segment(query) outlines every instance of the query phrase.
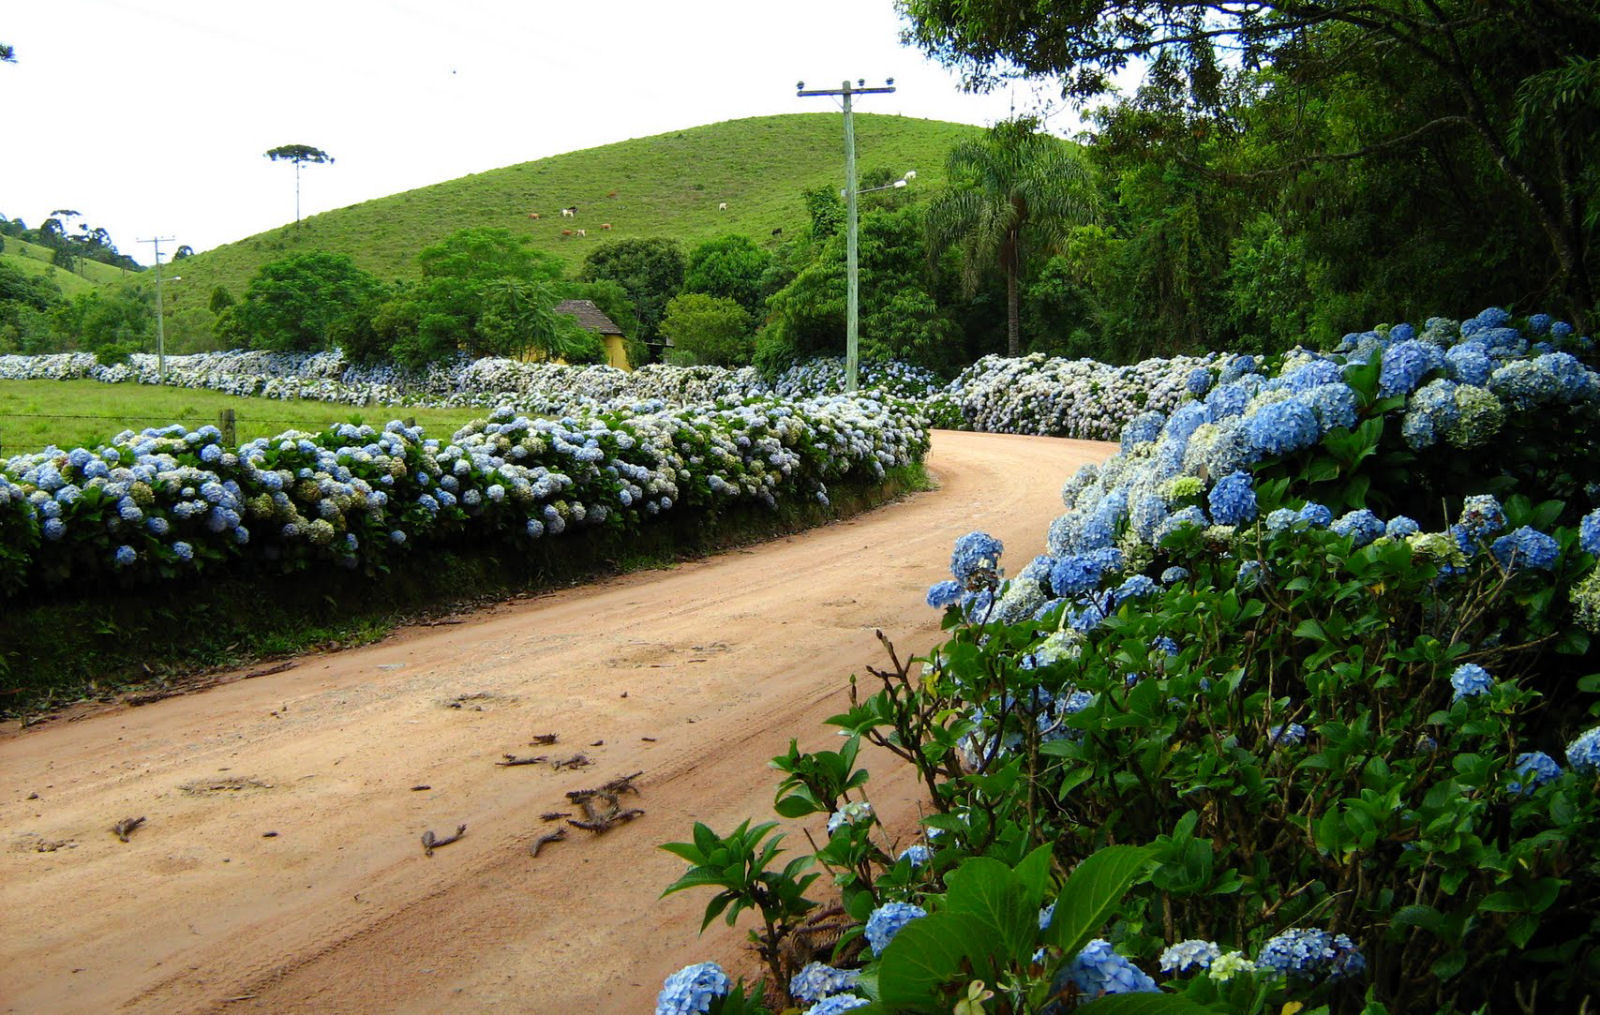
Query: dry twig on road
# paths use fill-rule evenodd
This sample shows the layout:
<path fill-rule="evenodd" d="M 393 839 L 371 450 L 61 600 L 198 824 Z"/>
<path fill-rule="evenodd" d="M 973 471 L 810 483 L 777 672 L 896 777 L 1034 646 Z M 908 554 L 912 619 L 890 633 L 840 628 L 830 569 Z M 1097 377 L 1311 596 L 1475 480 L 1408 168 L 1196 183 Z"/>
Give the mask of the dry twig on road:
<path fill-rule="evenodd" d="M 424 832 L 421 838 L 422 844 L 426 855 L 432 857 L 434 849 L 457 842 L 463 837 L 467 826 L 461 823 L 453 835 L 443 838 L 437 838 L 431 829 Z"/>

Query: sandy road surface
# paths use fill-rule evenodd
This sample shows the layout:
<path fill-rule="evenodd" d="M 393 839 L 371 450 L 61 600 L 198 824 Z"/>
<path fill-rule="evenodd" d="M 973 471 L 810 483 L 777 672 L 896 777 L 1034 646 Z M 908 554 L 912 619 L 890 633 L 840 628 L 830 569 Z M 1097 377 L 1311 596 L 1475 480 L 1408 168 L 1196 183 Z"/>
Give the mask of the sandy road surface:
<path fill-rule="evenodd" d="M 811 749 L 834 742 L 821 720 L 845 707 L 847 675 L 883 661 L 872 631 L 882 629 L 908 655 L 936 644 L 938 615 L 921 603 L 926 587 L 943 577 L 952 539 L 978 525 L 1004 539 L 1013 571 L 1042 548 L 1044 530 L 1059 509 L 1058 486 L 1080 463 L 1106 456 L 1108 444 L 939 431 L 928 466 L 941 487 L 842 524 L 665 571 L 638 573 L 473 614 L 457 625 L 405 630 L 375 646 L 301 659 L 291 671 L 0 738 L 0 1012 L 648 1012 L 664 975 L 706 957 L 746 970 L 738 933 L 719 924 L 695 938 L 707 891 L 656 898 L 684 867 L 657 844 L 687 837 L 695 819 L 725 831 L 745 817 L 768 818 L 776 779 L 765 763 L 794 737 Z M 596 837 L 575 829 L 531 859 L 528 845 L 551 828 L 540 813 L 570 809 L 564 794 L 638 770 L 640 819 Z M 891 828 L 903 832 L 915 820 L 916 786 L 880 758 L 869 789 Z M 577 770 L 493 765 L 505 753 L 563 756 L 582 751 L 595 765 Z M 418 837 L 430 829 L 442 837 L 464 822 L 466 837 L 425 857 Z M 125 845 L 108 831 L 116 820 L 147 817 Z M 534 734 L 559 733 L 555 747 L 530 747 Z"/>

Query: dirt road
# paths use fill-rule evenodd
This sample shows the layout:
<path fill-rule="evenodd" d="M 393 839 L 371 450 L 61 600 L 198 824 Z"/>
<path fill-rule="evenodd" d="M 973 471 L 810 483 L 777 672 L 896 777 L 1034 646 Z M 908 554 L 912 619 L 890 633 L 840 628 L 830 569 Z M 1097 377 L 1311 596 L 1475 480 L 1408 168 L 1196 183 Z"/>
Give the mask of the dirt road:
<path fill-rule="evenodd" d="M 945 576 L 952 539 L 979 526 L 1004 540 L 1013 572 L 1039 551 L 1063 481 L 1081 463 L 1109 455 L 1109 444 L 938 431 L 928 465 L 940 487 L 839 525 L 663 571 L 638 573 L 468 615 L 458 624 L 405 630 L 372 647 L 302 658 L 287 672 L 0 737 L 0 1012 L 113 1012 L 649 1012 L 664 975 L 707 957 L 753 973 L 741 944 L 747 925 L 695 935 L 708 890 L 656 898 L 684 867 L 657 844 L 687 838 L 696 819 L 725 832 L 744 818 L 769 819 L 776 775 L 765 764 L 794 738 L 811 749 L 837 742 L 821 720 L 845 707 L 847 677 L 883 660 L 872 632 L 881 628 L 904 653 L 925 651 L 938 641 L 938 614 L 922 603 L 927 586 Z M 531 858 L 529 844 L 558 826 L 540 814 L 572 810 L 564 794 L 636 771 L 642 817 L 598 836 L 575 829 Z M 881 758 L 868 789 L 894 832 L 914 825 L 917 787 Z M 582 752 L 592 767 L 495 766 L 505 754 L 562 758 Z M 466 836 L 426 857 L 419 838 L 430 829 L 441 839 L 464 823 Z M 122 818 L 146 818 L 122 843 L 109 829 Z M 559 734 L 553 746 L 530 746 L 541 733 Z"/>

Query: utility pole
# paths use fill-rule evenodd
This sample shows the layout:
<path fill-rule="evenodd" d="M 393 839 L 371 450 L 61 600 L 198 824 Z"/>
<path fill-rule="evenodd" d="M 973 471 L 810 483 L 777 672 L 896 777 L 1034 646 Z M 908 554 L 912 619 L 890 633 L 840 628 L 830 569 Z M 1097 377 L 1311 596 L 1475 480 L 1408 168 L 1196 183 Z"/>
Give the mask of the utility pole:
<path fill-rule="evenodd" d="M 865 87 L 865 79 L 859 79 L 854 86 L 846 79 L 839 89 L 820 89 L 806 90 L 802 81 L 797 86 L 797 97 L 824 96 L 842 96 L 846 155 L 847 266 L 847 316 L 846 391 L 853 394 L 858 388 L 859 354 L 859 287 L 857 186 L 854 133 L 852 115 L 852 96 L 856 94 L 891 93 L 895 91 L 892 77 L 882 87 Z"/>
<path fill-rule="evenodd" d="M 154 254 L 154 267 L 157 299 L 158 361 L 158 382 L 165 384 L 164 337 L 164 316 L 160 268 L 161 263 L 160 243 L 175 241 L 174 237 L 158 237 L 148 239 L 141 239 L 137 242 L 153 244 Z"/>

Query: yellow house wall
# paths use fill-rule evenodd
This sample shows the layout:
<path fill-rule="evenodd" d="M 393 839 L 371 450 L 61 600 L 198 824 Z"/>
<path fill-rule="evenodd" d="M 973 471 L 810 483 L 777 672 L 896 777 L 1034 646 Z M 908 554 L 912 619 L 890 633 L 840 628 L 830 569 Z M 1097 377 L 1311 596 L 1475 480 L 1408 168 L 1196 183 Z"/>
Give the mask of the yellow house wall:
<path fill-rule="evenodd" d="M 623 337 L 617 334 L 600 334 L 605 351 L 608 365 L 629 371 L 633 369 L 627 358 Z M 543 362 L 548 359 L 542 351 L 533 349 L 523 351 L 519 358 L 525 362 Z M 567 365 L 564 360 L 558 358 L 551 361 L 558 364 Z"/>
<path fill-rule="evenodd" d="M 628 361 L 622 336 L 615 334 L 604 334 L 601 336 L 604 344 L 609 365 L 630 371 L 632 368 Z"/>

